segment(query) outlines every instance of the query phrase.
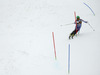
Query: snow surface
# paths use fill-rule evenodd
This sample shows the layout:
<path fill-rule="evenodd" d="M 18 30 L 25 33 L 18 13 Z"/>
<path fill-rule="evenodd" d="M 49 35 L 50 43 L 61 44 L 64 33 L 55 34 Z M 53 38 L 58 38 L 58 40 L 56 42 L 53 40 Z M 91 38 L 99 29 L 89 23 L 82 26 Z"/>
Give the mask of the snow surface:
<path fill-rule="evenodd" d="M 70 68 L 70 75 L 100 75 L 100 27 L 99 23 L 100 17 L 100 0 L 0 0 L 0 75 L 68 75 L 68 44 L 70 44 L 71 48 L 71 56 L 70 61 L 71 59 Z M 92 31 L 92 30 L 88 24 L 83 23 L 81 30 L 79 35 L 75 36 L 73 40 L 69 40 L 68 37 L 70 33 L 74 30 L 75 26 L 76 25 L 62 26 L 62 27 L 59 25 L 71 23 L 75 22 L 74 11 L 76 11 L 76 15 L 78 15 L 83 19 L 89 22 L 95 30 L 96 31 Z M 57 56 L 57 60 L 55 60 L 54 55 L 54 50 L 53 43 L 52 32 L 54 32 L 56 48 Z M 92 8 L 96 15 L 94 16 L 92 12 L 82 3 L 84 2 L 87 4 Z"/>

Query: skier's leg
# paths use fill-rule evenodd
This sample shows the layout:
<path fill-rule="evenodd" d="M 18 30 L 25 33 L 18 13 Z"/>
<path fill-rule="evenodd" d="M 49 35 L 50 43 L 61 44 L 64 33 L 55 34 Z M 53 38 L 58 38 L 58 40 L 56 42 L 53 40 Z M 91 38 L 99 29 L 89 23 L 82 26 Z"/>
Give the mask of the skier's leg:
<path fill-rule="evenodd" d="M 75 35 L 77 36 L 78 35 L 80 31 L 78 30 Z"/>
<path fill-rule="evenodd" d="M 74 30 L 72 34 L 73 37 L 76 33 L 76 30 Z"/>
<path fill-rule="evenodd" d="M 77 34 L 81 33 L 80 32 L 80 30 L 78 30 Z"/>
<path fill-rule="evenodd" d="M 76 33 L 76 30 L 75 30 L 70 34 L 69 38 L 69 40 L 71 36 L 73 39 L 73 37 Z"/>
<path fill-rule="evenodd" d="M 72 40 L 75 34 L 76 34 L 76 30 L 74 30 L 72 36 Z"/>
<path fill-rule="evenodd" d="M 70 32 L 69 38 L 69 40 L 72 36 L 74 32 L 73 30 L 71 34 Z"/>
<path fill-rule="evenodd" d="M 75 30 L 70 34 L 73 35 L 76 33 L 76 30 Z"/>

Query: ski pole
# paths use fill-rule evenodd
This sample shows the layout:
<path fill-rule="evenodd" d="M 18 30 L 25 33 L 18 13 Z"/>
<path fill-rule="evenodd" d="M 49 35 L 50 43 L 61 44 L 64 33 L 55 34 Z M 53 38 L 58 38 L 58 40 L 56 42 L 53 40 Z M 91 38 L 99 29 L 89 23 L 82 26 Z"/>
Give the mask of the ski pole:
<path fill-rule="evenodd" d="M 95 31 L 92 26 L 88 23 L 88 24 L 91 28 L 94 32 Z"/>
<path fill-rule="evenodd" d="M 75 23 L 68 23 L 70 24 L 59 25 L 62 26 L 67 26 Z"/>

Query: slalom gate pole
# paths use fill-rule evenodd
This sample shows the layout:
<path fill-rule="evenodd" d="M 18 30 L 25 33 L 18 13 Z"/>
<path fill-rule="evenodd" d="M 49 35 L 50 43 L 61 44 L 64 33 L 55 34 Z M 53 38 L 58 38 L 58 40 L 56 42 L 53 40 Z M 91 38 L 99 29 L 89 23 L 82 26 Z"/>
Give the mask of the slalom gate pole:
<path fill-rule="evenodd" d="M 91 28 L 94 32 L 95 31 L 92 26 L 88 23 L 88 24 Z"/>
<path fill-rule="evenodd" d="M 95 16 L 95 14 L 91 8 L 90 7 L 90 6 L 85 3 L 83 4 L 85 5 L 90 9 L 94 16 Z"/>
<path fill-rule="evenodd" d="M 77 25 L 76 16 L 76 12 L 74 11 L 75 20 L 76 26 L 76 33 L 77 31 Z"/>
<path fill-rule="evenodd" d="M 55 42 L 54 36 L 54 32 L 52 32 L 53 42 L 54 48 L 55 60 L 57 59 L 56 53 Z"/>
<path fill-rule="evenodd" d="M 70 43 L 68 46 L 68 75 L 70 72 Z"/>

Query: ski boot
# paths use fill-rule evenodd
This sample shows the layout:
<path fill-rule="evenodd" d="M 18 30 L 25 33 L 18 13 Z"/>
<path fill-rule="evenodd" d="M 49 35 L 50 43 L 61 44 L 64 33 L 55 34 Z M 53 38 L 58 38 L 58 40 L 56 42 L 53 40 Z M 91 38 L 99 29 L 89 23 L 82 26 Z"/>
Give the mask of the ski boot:
<path fill-rule="evenodd" d="M 70 34 L 69 39 L 72 38 L 73 40 L 74 34 Z"/>

